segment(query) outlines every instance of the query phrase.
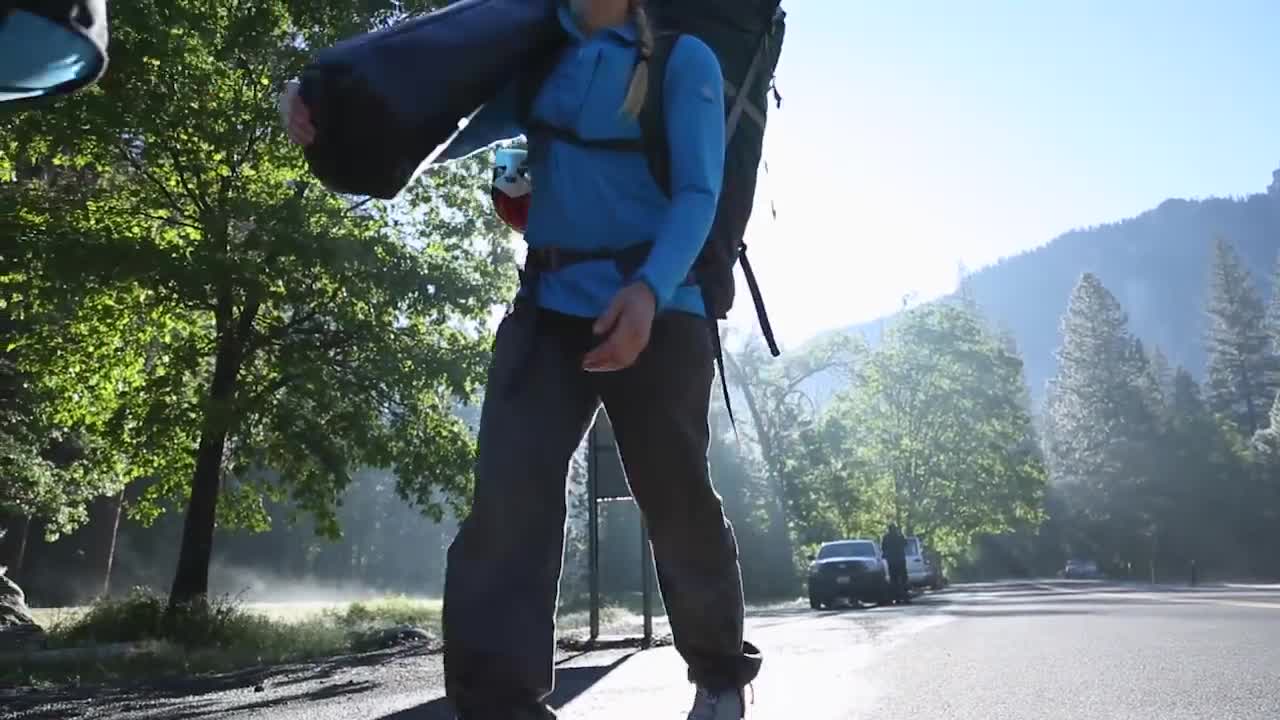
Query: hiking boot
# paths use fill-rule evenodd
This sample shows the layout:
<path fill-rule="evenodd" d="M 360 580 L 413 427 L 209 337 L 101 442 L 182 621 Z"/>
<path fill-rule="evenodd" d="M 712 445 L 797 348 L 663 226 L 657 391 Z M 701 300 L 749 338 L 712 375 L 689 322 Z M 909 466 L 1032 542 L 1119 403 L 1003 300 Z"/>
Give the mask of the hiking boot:
<path fill-rule="evenodd" d="M 710 691 L 702 687 L 697 687 L 693 708 L 688 713 L 687 720 L 742 720 L 745 713 L 743 694 L 741 690 L 730 690 L 719 692 Z"/>

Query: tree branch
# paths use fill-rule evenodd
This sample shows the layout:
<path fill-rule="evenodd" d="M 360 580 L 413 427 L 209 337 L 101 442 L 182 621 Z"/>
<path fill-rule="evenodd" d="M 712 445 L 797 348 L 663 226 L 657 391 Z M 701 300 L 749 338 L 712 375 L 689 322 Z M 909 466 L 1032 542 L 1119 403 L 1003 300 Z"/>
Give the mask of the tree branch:
<path fill-rule="evenodd" d="M 351 205 L 343 211 L 343 216 L 349 216 L 357 210 L 371 202 L 375 198 L 371 197 L 366 197 L 366 198 Z"/>
<path fill-rule="evenodd" d="M 162 193 L 179 216 L 184 216 L 181 210 L 182 206 L 174 195 L 163 183 L 144 167 L 142 163 L 133 156 L 130 150 L 123 142 L 118 146 L 122 156 L 136 172 L 140 173 L 143 177 L 154 185 Z"/>
<path fill-rule="evenodd" d="M 153 214 L 139 208 L 134 208 L 133 211 L 136 215 L 167 224 L 180 227 L 191 229 L 196 231 L 203 232 L 203 227 L 183 220 L 177 220 Z"/>
<path fill-rule="evenodd" d="M 205 199 L 196 191 L 183 168 L 183 164 L 177 153 L 171 148 L 166 148 L 165 153 L 169 158 L 173 165 L 174 170 L 183 189 L 188 197 L 202 213 L 206 213 L 210 211 L 211 207 Z"/>

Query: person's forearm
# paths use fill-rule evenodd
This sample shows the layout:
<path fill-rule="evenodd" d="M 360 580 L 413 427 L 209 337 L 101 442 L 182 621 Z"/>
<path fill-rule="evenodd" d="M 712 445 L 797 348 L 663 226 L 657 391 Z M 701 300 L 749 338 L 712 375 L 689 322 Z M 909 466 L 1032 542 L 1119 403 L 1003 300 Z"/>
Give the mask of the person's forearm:
<path fill-rule="evenodd" d="M 647 284 L 654 294 L 659 310 L 669 303 L 678 287 L 683 283 L 703 247 L 715 216 L 718 197 L 709 187 L 690 187 L 676 193 L 658 231 L 654 245 L 646 262 L 638 274 L 637 279 Z"/>
<path fill-rule="evenodd" d="M 723 87 L 718 60 L 703 44 L 683 41 L 672 52 L 666 78 L 664 108 L 670 157 L 671 202 L 657 229 L 652 251 L 636 277 L 653 291 L 659 309 L 669 303 L 677 288 L 683 283 L 704 245 L 714 222 L 723 180 L 725 148 Z"/>

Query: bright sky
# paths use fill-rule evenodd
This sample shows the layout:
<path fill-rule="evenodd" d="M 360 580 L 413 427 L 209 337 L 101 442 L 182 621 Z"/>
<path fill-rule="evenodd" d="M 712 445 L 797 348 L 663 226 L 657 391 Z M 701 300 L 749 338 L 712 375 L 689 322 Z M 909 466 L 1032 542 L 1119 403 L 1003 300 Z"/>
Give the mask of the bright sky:
<path fill-rule="evenodd" d="M 1046 242 L 1070 228 L 1123 219 L 1155 206 L 1165 198 L 1242 195 L 1264 191 L 1280 161 L 1280 0 L 997 0 L 885 2 L 866 0 L 785 0 L 790 24 L 777 79 L 784 107 L 771 113 L 765 151 L 770 173 L 764 174 L 747 243 L 775 329 L 784 345 L 793 347 L 824 330 L 866 321 L 897 308 L 906 292 L 925 299 L 953 290 L 960 261 L 973 269 Z M 742 283 L 731 321 L 755 325 L 752 304 Z M 778 220 L 771 220 L 770 200 L 777 204 Z"/>

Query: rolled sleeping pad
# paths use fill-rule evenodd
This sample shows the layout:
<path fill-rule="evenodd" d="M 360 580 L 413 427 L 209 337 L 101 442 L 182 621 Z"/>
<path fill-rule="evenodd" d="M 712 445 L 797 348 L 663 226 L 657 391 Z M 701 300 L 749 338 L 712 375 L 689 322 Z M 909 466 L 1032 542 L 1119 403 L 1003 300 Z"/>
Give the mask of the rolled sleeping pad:
<path fill-rule="evenodd" d="M 107 0 L 0 0 L 0 105 L 26 107 L 39 101 L 73 94 L 92 85 L 100 79 L 107 66 L 108 27 Z"/>
<path fill-rule="evenodd" d="M 558 0 L 461 0 L 432 13 L 389 28 L 349 39 L 319 53 L 301 74 L 299 91 L 311 114 L 317 137 L 304 153 L 312 171 L 325 186 L 336 192 L 390 199 L 404 189 L 421 163 L 456 132 L 459 122 L 494 97 L 524 69 L 562 47 L 567 38 L 557 16 Z"/>

